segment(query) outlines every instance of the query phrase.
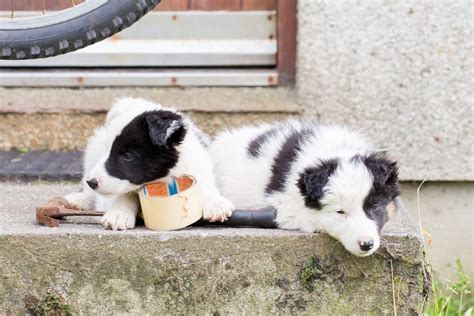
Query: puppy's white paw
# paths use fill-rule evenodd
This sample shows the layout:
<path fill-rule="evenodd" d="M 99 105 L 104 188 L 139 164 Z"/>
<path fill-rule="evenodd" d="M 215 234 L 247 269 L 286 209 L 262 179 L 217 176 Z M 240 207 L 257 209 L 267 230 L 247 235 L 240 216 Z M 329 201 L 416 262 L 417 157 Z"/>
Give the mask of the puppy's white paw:
<path fill-rule="evenodd" d="M 220 221 L 222 222 L 228 219 L 232 214 L 235 208 L 232 202 L 228 199 L 221 196 L 218 196 L 211 199 L 204 200 L 203 205 L 203 218 L 212 222 Z"/>
<path fill-rule="evenodd" d="M 136 216 L 132 212 L 123 210 L 112 210 L 105 213 L 100 221 L 105 228 L 115 230 L 122 230 L 133 229 L 135 226 Z"/>

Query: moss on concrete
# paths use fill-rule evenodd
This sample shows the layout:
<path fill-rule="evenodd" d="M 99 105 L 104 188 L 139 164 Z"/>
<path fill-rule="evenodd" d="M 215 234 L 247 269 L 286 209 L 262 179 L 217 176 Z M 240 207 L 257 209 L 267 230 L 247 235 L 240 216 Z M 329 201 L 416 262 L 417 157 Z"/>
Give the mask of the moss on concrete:
<path fill-rule="evenodd" d="M 29 295 L 25 296 L 24 301 L 26 309 L 34 316 L 71 316 L 72 314 L 71 309 L 65 298 L 60 294 L 56 292 L 52 291 L 48 291 L 45 296 L 43 300 L 40 300 L 33 295 Z"/>
<path fill-rule="evenodd" d="M 320 264 L 320 260 L 317 256 L 312 256 L 304 266 L 299 273 L 299 277 L 301 285 L 308 290 L 313 290 L 313 281 L 320 279 L 324 276 L 324 272 L 322 267 Z"/>

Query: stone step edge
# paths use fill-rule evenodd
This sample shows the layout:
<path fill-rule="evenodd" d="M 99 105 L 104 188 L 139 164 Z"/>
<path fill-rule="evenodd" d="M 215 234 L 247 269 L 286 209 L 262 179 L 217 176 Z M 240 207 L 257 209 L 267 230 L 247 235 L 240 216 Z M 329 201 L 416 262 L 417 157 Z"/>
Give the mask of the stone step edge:
<path fill-rule="evenodd" d="M 116 98 L 128 96 L 145 98 L 169 107 L 174 107 L 182 111 L 191 111 L 215 113 L 223 112 L 236 113 L 248 112 L 277 113 L 301 113 L 302 109 L 297 103 L 293 88 L 278 88 L 137 88 L 106 88 L 94 89 L 46 88 L 39 89 L 23 88 L 0 88 L 0 114 L 17 113 L 97 113 L 106 112 Z"/>

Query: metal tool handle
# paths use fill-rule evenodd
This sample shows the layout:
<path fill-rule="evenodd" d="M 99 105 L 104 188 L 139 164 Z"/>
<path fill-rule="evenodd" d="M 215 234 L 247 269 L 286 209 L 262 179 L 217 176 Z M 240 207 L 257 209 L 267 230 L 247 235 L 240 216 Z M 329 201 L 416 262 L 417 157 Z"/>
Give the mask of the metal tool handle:
<path fill-rule="evenodd" d="M 192 226 L 207 226 L 211 225 L 233 227 L 244 227 L 267 228 L 277 228 L 277 225 L 275 221 L 276 215 L 276 209 L 272 207 L 268 207 L 257 210 L 248 210 L 236 209 L 232 215 L 227 221 L 221 222 L 209 222 L 203 219 L 200 220 Z"/>

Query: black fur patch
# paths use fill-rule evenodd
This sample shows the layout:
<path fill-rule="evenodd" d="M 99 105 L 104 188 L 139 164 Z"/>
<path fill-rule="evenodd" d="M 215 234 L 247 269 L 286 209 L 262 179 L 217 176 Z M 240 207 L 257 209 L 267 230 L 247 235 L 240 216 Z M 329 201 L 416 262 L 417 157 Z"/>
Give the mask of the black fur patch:
<path fill-rule="evenodd" d="M 398 168 L 396 163 L 389 160 L 381 154 L 373 154 L 366 157 L 361 157 L 361 161 L 366 165 L 368 169 L 372 174 L 374 179 L 373 186 L 367 197 L 364 200 L 363 208 L 368 217 L 376 222 L 379 230 L 380 231 L 388 220 L 387 205 L 395 199 L 400 193 L 398 178 Z"/>
<path fill-rule="evenodd" d="M 209 146 L 209 140 L 207 135 L 199 129 L 195 128 L 194 129 L 194 130 L 200 143 L 203 147 L 207 149 Z"/>
<path fill-rule="evenodd" d="M 256 157 L 260 156 L 260 149 L 265 142 L 271 137 L 272 137 L 277 134 L 278 128 L 276 127 L 272 127 L 255 137 L 249 144 L 247 148 L 248 154 L 254 157 Z"/>
<path fill-rule="evenodd" d="M 163 146 L 167 147 L 177 143 L 176 140 L 181 137 L 185 138 L 182 134 L 184 125 L 180 115 L 170 111 L 152 111 L 145 113 L 145 119 L 147 123 L 148 127 L 148 134 L 152 143 L 157 146 Z"/>
<path fill-rule="evenodd" d="M 324 195 L 324 188 L 328 182 L 330 176 L 334 173 L 338 166 L 338 160 L 334 159 L 330 159 L 332 160 L 323 161 L 316 167 L 307 168 L 302 174 L 301 172 L 297 185 L 301 193 L 304 198 L 305 204 L 308 208 L 321 209 L 323 206 L 321 200 Z"/>
<path fill-rule="evenodd" d="M 313 130 L 304 128 L 300 131 L 293 131 L 283 144 L 274 160 L 272 167 L 272 176 L 269 183 L 267 185 L 265 191 L 268 195 L 276 191 L 281 192 L 285 186 L 286 180 L 290 171 L 292 163 L 297 159 L 297 155 L 305 141 L 306 140 L 313 135 Z"/>
<path fill-rule="evenodd" d="M 169 111 L 161 110 L 146 112 L 134 118 L 122 131 L 113 142 L 110 155 L 105 165 L 107 172 L 112 176 L 120 179 L 127 180 L 134 184 L 141 184 L 167 176 L 169 172 L 177 163 L 179 156 L 176 146 L 182 142 L 186 134 L 186 129 L 183 124 L 181 115 Z"/>

